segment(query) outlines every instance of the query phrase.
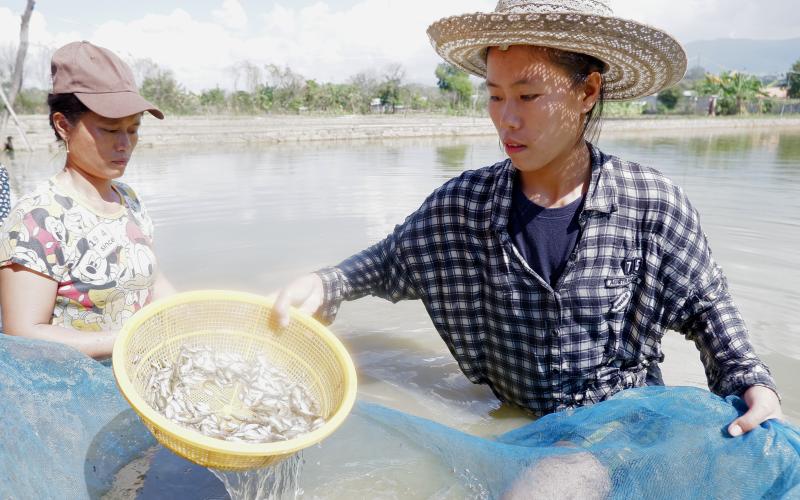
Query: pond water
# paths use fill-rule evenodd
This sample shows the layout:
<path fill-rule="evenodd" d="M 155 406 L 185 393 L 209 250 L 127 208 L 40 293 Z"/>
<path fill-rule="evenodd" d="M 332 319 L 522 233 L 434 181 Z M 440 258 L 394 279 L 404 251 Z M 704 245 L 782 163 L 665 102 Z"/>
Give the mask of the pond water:
<path fill-rule="evenodd" d="M 123 180 L 138 190 L 156 224 L 156 249 L 163 271 L 179 290 L 209 288 L 242 290 L 267 294 L 306 272 L 337 262 L 383 238 L 443 182 L 466 169 L 489 165 L 503 158 L 495 137 L 426 140 L 395 140 L 384 142 L 313 143 L 281 146 L 138 150 Z M 756 352 L 770 366 L 782 393 L 784 411 L 795 424 L 800 420 L 800 325 L 795 317 L 800 310 L 800 269 L 797 250 L 800 246 L 800 130 L 754 130 L 729 134 L 709 132 L 607 135 L 598 144 L 606 152 L 660 169 L 684 188 L 700 213 L 715 256 L 727 274 L 732 293 L 750 329 Z M 531 421 L 525 414 L 501 405 L 487 388 L 470 384 L 462 375 L 419 302 L 392 304 L 371 297 L 344 305 L 332 328 L 351 352 L 359 373 L 359 400 L 378 403 L 436 421 L 476 435 L 494 436 Z M 705 387 L 705 377 L 695 346 L 674 332 L 665 336 L 664 376 L 667 384 Z M 59 156 L 37 154 L 6 162 L 16 194 L 58 171 L 64 160 Z M 385 497 L 406 497 L 414 491 L 400 485 L 410 469 L 431 477 L 435 475 L 423 462 L 402 472 L 402 461 L 375 465 L 375 469 L 400 467 L 395 480 L 384 480 Z M 346 498 L 349 491 L 371 491 L 358 479 L 346 479 L 348 486 L 327 491 L 329 497 Z M 441 490 L 431 482 L 427 495 Z"/>

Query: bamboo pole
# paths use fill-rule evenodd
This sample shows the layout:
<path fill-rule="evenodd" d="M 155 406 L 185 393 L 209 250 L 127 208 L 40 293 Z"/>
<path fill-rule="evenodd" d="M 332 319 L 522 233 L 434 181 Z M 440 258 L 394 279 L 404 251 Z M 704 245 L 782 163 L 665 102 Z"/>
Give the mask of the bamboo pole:
<path fill-rule="evenodd" d="M 33 152 L 33 148 L 28 140 L 26 135 L 18 118 L 12 108 L 7 98 L 5 93 L 0 85 L 0 99 L 1 97 L 5 107 L 14 121 L 17 129 L 24 141 L 30 152 Z"/>

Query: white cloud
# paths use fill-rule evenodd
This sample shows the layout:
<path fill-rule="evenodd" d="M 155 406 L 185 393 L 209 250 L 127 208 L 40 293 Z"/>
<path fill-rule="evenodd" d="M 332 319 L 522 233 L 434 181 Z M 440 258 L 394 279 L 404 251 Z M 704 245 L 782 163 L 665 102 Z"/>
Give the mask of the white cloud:
<path fill-rule="evenodd" d="M 138 20 L 127 22 L 112 21 L 99 26 L 91 35 L 90 42 L 106 47 L 127 58 L 148 58 L 165 67 L 173 70 L 178 81 L 193 90 L 213 87 L 218 84 L 226 85 L 226 71 L 238 58 L 245 44 L 244 40 L 220 24 L 195 20 L 190 14 L 181 9 L 175 9 L 172 13 L 165 15 L 148 15 Z"/>
<path fill-rule="evenodd" d="M 247 26 L 248 18 L 246 13 L 240 2 L 237 0 L 224 0 L 220 9 L 212 11 L 213 17 L 221 23 L 225 27 L 236 30 L 244 30 Z"/>
<path fill-rule="evenodd" d="M 262 34 L 253 41 L 261 57 L 279 64 L 286 64 L 302 73 L 327 81 L 341 81 L 360 71 L 380 68 L 398 62 L 406 67 L 408 79 L 420 82 L 431 82 L 438 57 L 430 46 L 425 30 L 432 21 L 456 12 L 486 10 L 494 7 L 493 0 L 438 0 L 422 8 L 394 0 L 364 0 L 348 9 L 335 11 L 322 1 L 298 10 L 277 5 L 263 17 Z"/>

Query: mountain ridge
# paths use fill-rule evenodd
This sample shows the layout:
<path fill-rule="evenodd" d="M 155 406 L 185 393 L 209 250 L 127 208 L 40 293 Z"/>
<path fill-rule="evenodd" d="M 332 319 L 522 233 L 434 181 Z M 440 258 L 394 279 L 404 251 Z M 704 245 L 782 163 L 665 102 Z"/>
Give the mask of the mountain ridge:
<path fill-rule="evenodd" d="M 760 75 L 782 75 L 789 71 L 794 63 L 800 59 L 800 37 L 780 40 L 772 40 L 739 38 L 704 40 L 695 41 L 684 44 L 689 60 L 689 67 L 701 66 L 711 73 L 719 73 L 723 71 L 737 71 Z"/>

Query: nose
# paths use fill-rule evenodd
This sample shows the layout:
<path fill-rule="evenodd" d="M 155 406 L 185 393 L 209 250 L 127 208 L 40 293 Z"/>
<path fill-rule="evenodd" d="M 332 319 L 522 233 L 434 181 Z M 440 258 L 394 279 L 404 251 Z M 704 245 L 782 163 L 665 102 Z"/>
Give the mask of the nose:
<path fill-rule="evenodd" d="M 128 133 L 123 131 L 116 135 L 115 150 L 122 152 L 129 150 L 132 144 L 131 139 Z"/>
<path fill-rule="evenodd" d="M 522 124 L 522 122 L 517 104 L 515 103 L 513 99 L 506 99 L 503 103 L 502 111 L 500 117 L 500 123 L 502 127 L 507 129 L 516 130 L 520 128 Z"/>

